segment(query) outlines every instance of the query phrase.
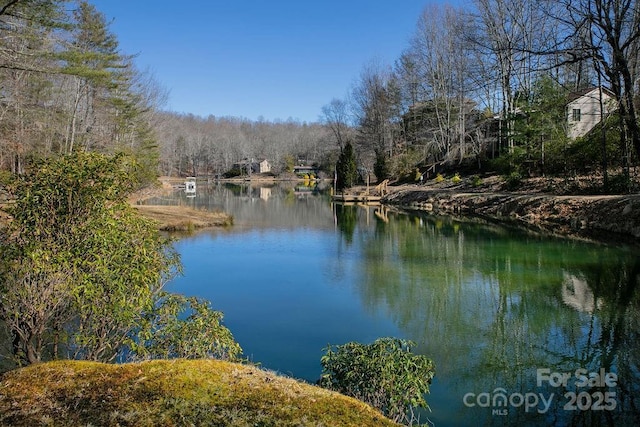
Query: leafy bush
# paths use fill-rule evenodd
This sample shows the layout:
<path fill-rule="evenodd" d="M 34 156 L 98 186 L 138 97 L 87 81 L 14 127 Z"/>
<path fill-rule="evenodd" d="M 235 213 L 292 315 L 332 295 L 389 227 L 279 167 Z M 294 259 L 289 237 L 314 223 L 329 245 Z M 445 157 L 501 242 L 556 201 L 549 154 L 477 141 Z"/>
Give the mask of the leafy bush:
<path fill-rule="evenodd" d="M 227 328 L 222 325 L 223 312 L 212 310 L 208 301 L 176 294 L 162 293 L 159 302 L 155 308 L 146 315 L 141 323 L 136 339 L 132 340 L 130 345 L 137 359 L 170 359 L 175 358 L 198 359 L 213 358 L 223 360 L 237 361 L 242 352 L 241 348 Z"/>
<path fill-rule="evenodd" d="M 527 160 L 527 151 L 522 147 L 515 146 L 511 152 L 506 151 L 501 153 L 500 156 L 489 161 L 490 167 L 500 174 L 508 175 L 514 172 L 520 173 L 520 169 L 521 165 L 525 164 Z"/>
<path fill-rule="evenodd" d="M 389 176 L 394 176 L 398 177 L 400 182 L 406 182 L 413 183 L 417 180 L 416 169 L 416 165 L 420 163 L 423 158 L 423 154 L 417 150 L 407 150 L 406 152 L 389 159 L 387 163 L 389 166 Z"/>
<path fill-rule="evenodd" d="M 461 179 L 458 173 L 454 173 L 456 174 L 451 178 L 452 183 L 457 184 L 461 182 Z"/>
<path fill-rule="evenodd" d="M 413 407 L 429 407 L 423 395 L 429 392 L 429 386 L 435 373 L 433 362 L 425 356 L 412 354 L 411 349 L 415 346 L 414 342 L 393 338 L 381 338 L 370 344 L 363 344 L 352 342 L 334 347 L 330 346 L 326 349 L 326 353 L 321 359 L 323 370 L 321 378 L 318 382 L 320 386 L 354 397 L 380 409 L 385 415 L 396 422 L 411 425 L 414 419 Z"/>
<path fill-rule="evenodd" d="M 609 194 L 626 194 L 635 191 L 637 187 L 636 183 L 626 174 L 624 172 L 609 176 L 608 189 Z"/>
<path fill-rule="evenodd" d="M 473 175 L 472 178 L 471 183 L 473 187 L 479 187 L 481 184 L 482 186 L 482 180 L 480 176 L 478 175 Z"/>
<path fill-rule="evenodd" d="M 507 189 L 512 190 L 514 190 L 521 186 L 522 182 L 522 175 L 518 172 L 516 170 L 505 177 L 505 182 Z"/>
<path fill-rule="evenodd" d="M 212 338 L 214 331 L 225 343 L 229 342 L 220 329 L 211 325 L 222 317 L 200 302 L 174 299 L 171 308 L 163 305 L 161 288 L 181 268 L 180 261 L 169 240 L 162 236 L 154 223 L 142 217 L 126 200 L 134 184 L 135 165 L 129 157 L 121 155 L 113 156 L 78 152 L 71 155 L 38 161 L 29 166 L 28 173 L 14 177 L 6 186 L 15 199 L 10 211 L 14 219 L 3 226 L 0 238 L 0 320 L 12 338 L 11 354 L 5 355 L 19 366 L 57 358 L 72 358 L 108 362 L 127 355 L 137 346 L 143 346 L 146 341 L 136 341 L 149 315 L 164 307 L 165 328 L 148 328 L 143 338 L 150 341 L 152 332 L 175 333 L 170 342 L 193 347 L 201 337 Z M 197 313 L 182 324 L 177 319 L 179 314 L 190 309 Z M 174 351 L 182 357 L 189 357 L 193 351 Z M 222 348 L 230 356 L 235 350 Z M 218 355 L 207 346 L 207 353 Z M 155 342 L 159 345 L 163 338 L 159 337 Z"/>

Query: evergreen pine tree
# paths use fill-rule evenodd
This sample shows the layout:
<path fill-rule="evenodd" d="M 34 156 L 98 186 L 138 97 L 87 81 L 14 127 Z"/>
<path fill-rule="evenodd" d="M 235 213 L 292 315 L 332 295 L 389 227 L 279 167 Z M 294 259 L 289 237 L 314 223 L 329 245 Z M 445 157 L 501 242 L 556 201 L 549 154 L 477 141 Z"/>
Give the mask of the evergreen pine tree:
<path fill-rule="evenodd" d="M 341 152 L 336 166 L 337 178 L 336 185 L 338 191 L 353 186 L 357 183 L 357 179 L 358 175 L 355 154 L 352 144 L 347 142 Z"/>
<path fill-rule="evenodd" d="M 389 177 L 390 173 L 388 164 L 387 157 L 383 151 L 379 150 L 375 150 L 376 158 L 375 156 L 374 173 L 376 176 L 378 182 L 381 182 Z"/>
<path fill-rule="evenodd" d="M 125 152 L 134 157 L 140 167 L 137 177 L 143 183 L 153 180 L 157 175 L 159 152 L 156 141 L 148 121 L 147 112 L 151 110 L 149 89 L 133 65 L 132 57 L 120 53 L 119 44 L 114 34 L 110 32 L 105 16 L 89 3 L 83 0 L 74 12 L 75 28 L 71 48 L 60 55 L 64 63 L 63 72 L 72 79 L 75 90 L 74 102 L 70 112 L 65 151 L 72 152 L 76 146 L 80 145 L 87 149 L 111 152 Z"/>

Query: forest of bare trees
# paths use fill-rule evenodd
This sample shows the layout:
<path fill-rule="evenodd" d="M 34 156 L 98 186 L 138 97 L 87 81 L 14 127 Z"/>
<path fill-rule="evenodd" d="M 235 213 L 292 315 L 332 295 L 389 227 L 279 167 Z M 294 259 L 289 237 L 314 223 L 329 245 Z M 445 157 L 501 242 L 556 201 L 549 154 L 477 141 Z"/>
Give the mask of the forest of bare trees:
<path fill-rule="evenodd" d="M 599 136 L 601 149 L 587 161 L 603 167 L 605 179 L 608 165 L 622 166 L 628 175 L 630 166 L 636 164 L 640 150 L 638 143 L 638 46 L 640 34 L 640 8 L 635 0 L 574 0 L 533 2 L 522 0 L 475 0 L 472 5 L 461 7 L 428 5 L 419 18 L 411 42 L 394 64 L 366 64 L 353 89 L 343 100 L 333 100 L 324 110 L 326 121 L 335 125 L 335 105 L 349 105 L 349 118 L 360 161 L 367 168 L 372 162 L 389 164 L 386 170 L 393 176 L 411 175 L 416 166 L 423 169 L 435 164 L 475 164 L 478 169 L 489 159 L 501 157 L 513 172 L 520 169 L 543 171 L 546 150 L 547 162 L 560 172 L 568 172 L 570 148 L 580 146 L 568 140 L 566 102 L 571 93 L 589 87 L 605 87 L 613 92 L 617 119 Z"/>
<path fill-rule="evenodd" d="M 168 112 L 162 112 L 154 127 L 160 143 L 160 174 L 170 176 L 219 176 L 231 170 L 234 164 L 242 160 L 268 160 L 272 166 L 272 172 L 276 174 L 292 171 L 295 164 L 321 165 L 331 163 L 331 153 L 335 152 L 335 144 L 327 128 L 315 123 L 309 124 L 292 121 L 253 121 L 246 119 L 231 117 L 218 118 L 211 116 L 204 118 L 192 115 L 184 115 Z"/>
<path fill-rule="evenodd" d="M 277 173 L 300 161 L 312 163 L 326 161 L 327 151 L 334 148 L 327 129 L 317 124 L 255 121 L 239 118 L 205 118 L 162 111 L 168 93 L 149 74 L 135 69 L 133 57 L 120 51 L 116 34 L 111 33 L 104 15 L 87 1 L 51 0 L 6 0 L 0 3 L 0 152 L 0 168 L 16 173 L 23 172 L 26 159 L 66 154 L 78 149 L 107 152 L 124 151 L 134 155 L 147 175 L 204 175 L 225 173 L 234 163 L 244 159 L 269 159 Z"/>
<path fill-rule="evenodd" d="M 21 174 L 27 159 L 65 154 L 77 149 L 131 152 L 143 166 L 144 175 L 221 175 L 242 159 L 268 159 L 276 173 L 285 172 L 298 162 L 315 163 L 331 171 L 340 152 L 349 142 L 355 147 L 360 168 L 382 175 L 403 176 L 436 164 L 463 165 L 484 169 L 491 159 L 504 158 L 511 169 L 526 162 L 529 171 L 542 171 L 544 162 L 557 167 L 567 172 L 570 141 L 566 137 L 566 100 L 571 92 L 588 87 L 604 86 L 613 93 L 617 113 L 602 132 L 599 154 L 590 160 L 606 170 L 611 165 L 628 168 L 636 163 L 640 149 L 638 110 L 640 12 L 637 0 L 538 0 L 478 0 L 462 7 L 427 4 L 406 47 L 392 65 L 374 61 L 365 64 L 345 98 L 328 99 L 317 123 L 251 120 L 234 117 L 203 117 L 162 111 L 168 93 L 150 75 L 135 68 L 135 57 L 122 52 L 103 14 L 86 0 L 3 0 L 0 9 L 0 168 Z"/>

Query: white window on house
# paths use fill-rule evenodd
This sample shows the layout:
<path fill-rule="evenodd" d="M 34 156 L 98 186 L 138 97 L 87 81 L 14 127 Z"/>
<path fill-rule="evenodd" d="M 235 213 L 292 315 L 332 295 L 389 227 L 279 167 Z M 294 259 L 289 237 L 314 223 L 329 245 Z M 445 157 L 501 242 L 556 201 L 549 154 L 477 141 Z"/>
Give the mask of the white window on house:
<path fill-rule="evenodd" d="M 579 109 L 573 109 L 572 112 L 572 120 L 575 122 L 579 122 L 581 119 L 581 110 Z"/>

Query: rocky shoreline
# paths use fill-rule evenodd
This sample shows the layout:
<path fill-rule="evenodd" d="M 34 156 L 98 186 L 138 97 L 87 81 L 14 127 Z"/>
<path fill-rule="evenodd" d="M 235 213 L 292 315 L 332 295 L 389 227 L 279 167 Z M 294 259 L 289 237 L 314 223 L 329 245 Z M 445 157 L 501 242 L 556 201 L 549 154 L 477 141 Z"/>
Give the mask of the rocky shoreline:
<path fill-rule="evenodd" d="M 457 189 L 410 185 L 392 189 L 383 199 L 383 203 L 405 209 L 426 211 L 431 213 L 461 216 L 472 216 L 519 226 L 548 234 L 617 242 L 640 243 L 640 195 L 559 195 L 536 193 L 523 194 L 512 192 L 475 191 L 471 192 L 464 188 Z"/>

